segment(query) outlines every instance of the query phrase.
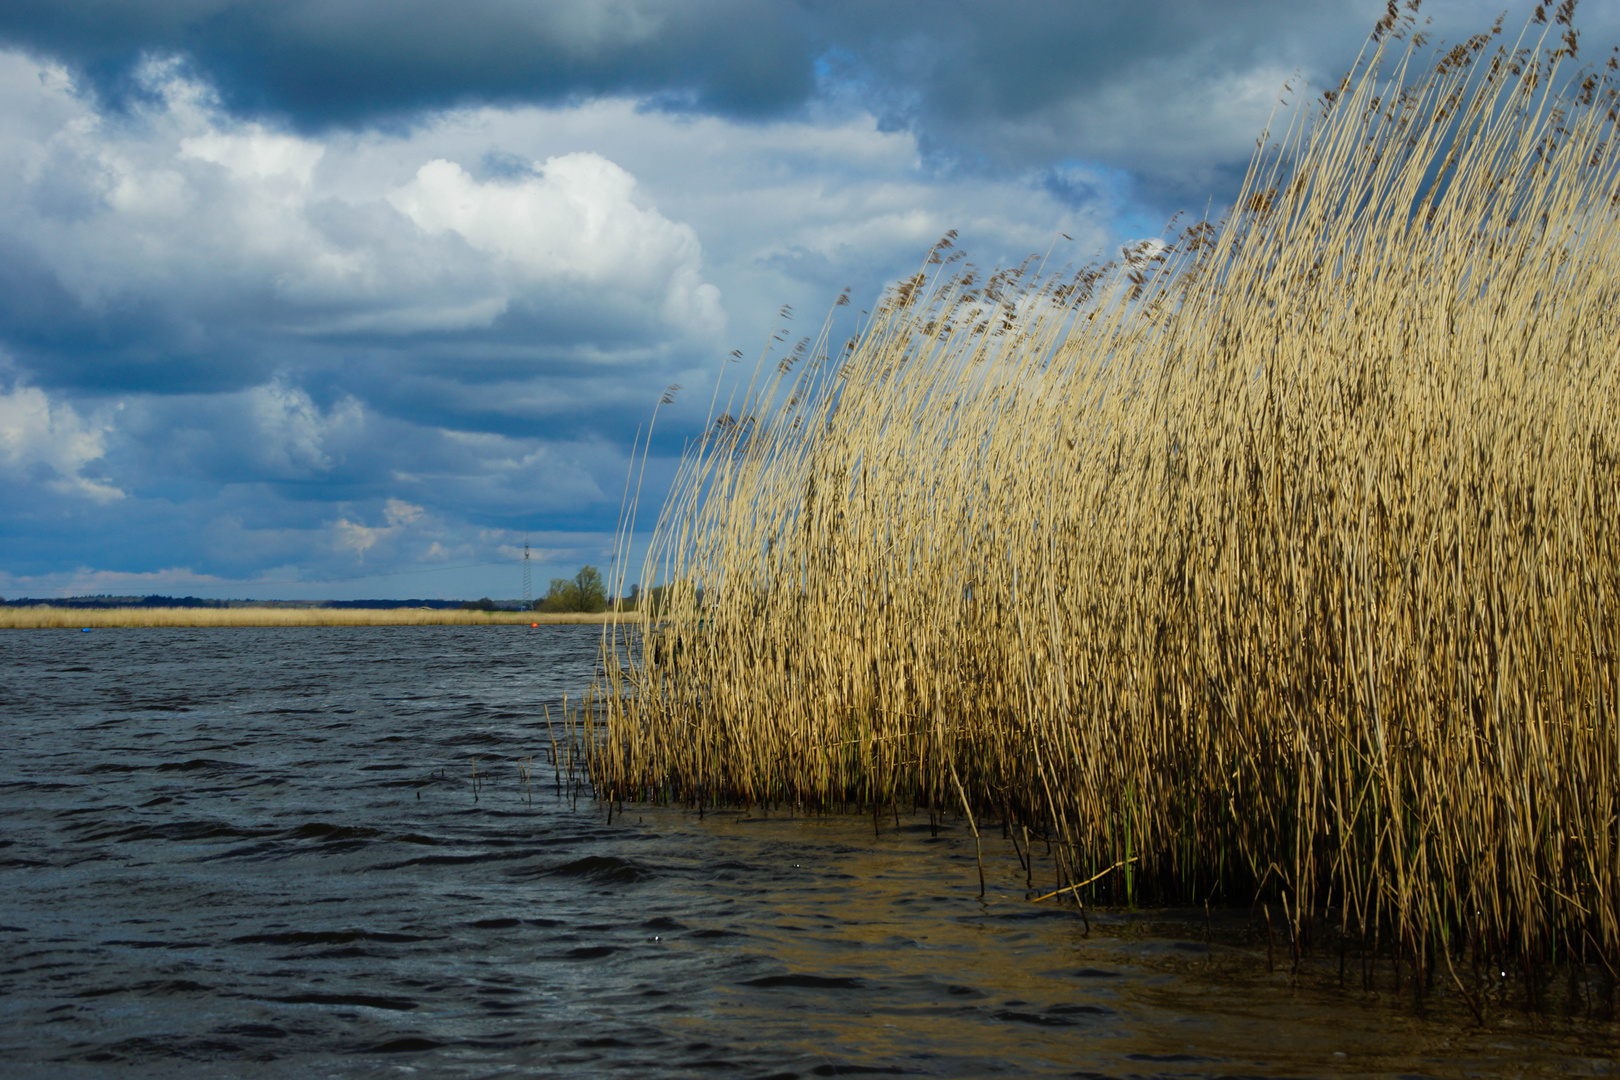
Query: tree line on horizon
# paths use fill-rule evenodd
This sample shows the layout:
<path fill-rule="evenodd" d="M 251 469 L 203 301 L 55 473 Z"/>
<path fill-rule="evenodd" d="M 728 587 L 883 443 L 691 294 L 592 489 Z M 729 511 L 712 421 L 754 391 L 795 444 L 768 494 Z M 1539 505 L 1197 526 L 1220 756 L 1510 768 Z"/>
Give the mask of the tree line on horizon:
<path fill-rule="evenodd" d="M 603 576 L 597 567 L 586 564 L 571 578 L 551 578 L 546 595 L 532 602 L 531 609 L 537 612 L 558 613 L 599 613 L 607 610 L 610 602 Z M 613 602 L 620 609 L 635 609 L 640 598 L 640 586 L 633 586 L 629 596 Z M 499 605 L 488 597 L 460 605 L 465 610 L 495 610 Z"/>

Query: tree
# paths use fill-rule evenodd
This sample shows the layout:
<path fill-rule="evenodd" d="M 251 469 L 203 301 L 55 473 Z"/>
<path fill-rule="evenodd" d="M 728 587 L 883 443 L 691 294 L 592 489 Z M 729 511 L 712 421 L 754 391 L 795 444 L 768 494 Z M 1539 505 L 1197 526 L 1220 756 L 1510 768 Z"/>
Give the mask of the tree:
<path fill-rule="evenodd" d="M 578 610 L 578 600 L 577 587 L 573 581 L 565 578 L 551 579 L 549 589 L 545 595 L 534 602 L 533 606 L 536 611 L 553 612 L 565 612 Z"/>
<path fill-rule="evenodd" d="M 575 581 L 580 600 L 580 610 L 593 613 L 605 611 L 607 604 L 607 595 L 602 576 L 595 566 L 586 565 L 576 574 Z"/>
<path fill-rule="evenodd" d="M 587 564 L 580 569 L 573 579 L 552 579 L 547 594 L 534 604 L 535 610 L 550 612 L 602 612 L 607 606 L 605 585 L 598 569 Z"/>

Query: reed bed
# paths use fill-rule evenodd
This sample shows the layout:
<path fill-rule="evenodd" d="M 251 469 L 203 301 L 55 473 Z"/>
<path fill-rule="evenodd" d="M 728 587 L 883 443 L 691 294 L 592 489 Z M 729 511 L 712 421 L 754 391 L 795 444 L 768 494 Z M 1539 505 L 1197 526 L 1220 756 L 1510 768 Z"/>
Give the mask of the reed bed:
<path fill-rule="evenodd" d="M 1341 946 L 1471 991 L 1483 963 L 1512 964 L 1532 978 L 1564 958 L 1620 966 L 1620 426 L 1620 248 L 1613 67 L 1576 70 L 1569 4 L 1510 44 L 1497 26 L 1418 67 L 1420 37 L 1390 9 L 1354 70 L 1272 145 L 1262 139 L 1232 213 L 1130 248 L 1110 264 L 1051 274 L 1036 262 L 982 276 L 943 240 L 848 343 L 808 338 L 758 377 L 691 448 L 661 515 L 640 580 L 667 583 L 657 622 L 613 633 L 596 697 L 605 730 L 590 767 L 606 798 L 779 804 L 883 813 L 903 805 L 972 813 L 1049 839 L 1059 885 L 1081 902 L 1267 904 L 1301 940 L 1328 921 Z"/>
<path fill-rule="evenodd" d="M 27 607 L 0 607 L 0 629 L 39 628 L 191 627 L 234 626 L 325 626 L 599 624 L 614 620 L 633 622 L 641 617 L 636 613 L 551 613 L 441 609 L 344 609 L 265 607 L 198 608 L 80 608 L 35 606 Z"/>

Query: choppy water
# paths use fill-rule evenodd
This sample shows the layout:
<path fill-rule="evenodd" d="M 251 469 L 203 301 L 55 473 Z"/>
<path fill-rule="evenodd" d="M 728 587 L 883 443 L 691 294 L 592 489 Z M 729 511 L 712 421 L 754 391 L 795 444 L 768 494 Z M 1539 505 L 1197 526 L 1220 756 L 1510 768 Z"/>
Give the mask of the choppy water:
<path fill-rule="evenodd" d="M 542 708 L 589 682 L 599 630 L 588 627 L 388 627 L 4 632 L 0 659 L 0 1075 L 396 1076 L 623 1075 L 821 1076 L 860 1073 L 948 1076 L 1610 1075 L 1616 1046 L 1611 1026 L 1509 1013 L 1490 1028 L 1265 970 L 1264 949 L 1206 944 L 1202 918 L 1148 927 L 1124 916 L 1094 917 L 1090 935 L 1071 911 L 1028 904 L 1010 849 L 990 843 L 991 895 L 980 901 L 970 839 L 959 829 L 933 836 L 925 820 L 819 819 L 632 809 L 610 822 L 592 802 L 556 793 Z M 533 755 L 533 781 L 525 788 L 517 763 Z"/>

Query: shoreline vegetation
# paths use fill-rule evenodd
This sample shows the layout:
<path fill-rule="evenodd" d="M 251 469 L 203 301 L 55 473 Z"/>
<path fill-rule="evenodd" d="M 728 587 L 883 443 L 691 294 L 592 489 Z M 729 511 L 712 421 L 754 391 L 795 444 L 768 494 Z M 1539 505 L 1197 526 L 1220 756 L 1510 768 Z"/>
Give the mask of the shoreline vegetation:
<path fill-rule="evenodd" d="M 55 628 L 312 626 L 536 625 L 627 623 L 640 621 L 641 614 L 633 611 L 581 612 L 556 613 L 525 611 L 401 608 L 374 609 L 295 607 L 242 607 L 220 608 L 160 608 L 0 607 L 0 629 Z"/>
<path fill-rule="evenodd" d="M 1263 135 L 1232 213 L 1130 247 L 1110 264 L 1054 272 L 1038 261 L 984 275 L 943 239 L 847 343 L 812 334 L 762 365 L 684 457 L 638 576 L 663 583 L 657 631 L 608 629 L 589 769 L 600 798 L 707 806 L 734 804 L 870 813 L 875 826 L 904 805 L 1010 836 L 1033 890 L 1070 904 L 1261 906 L 1296 959 L 1316 942 L 1368 987 L 1380 965 L 1413 993 L 1451 985 L 1479 1016 L 1509 971 L 1539 1000 L 1555 969 L 1620 976 L 1620 274 L 1615 59 L 1581 66 L 1571 10 L 1540 8 L 1517 42 L 1495 29 L 1425 54 L 1416 20 L 1391 5 L 1356 67 L 1273 144 Z"/>

